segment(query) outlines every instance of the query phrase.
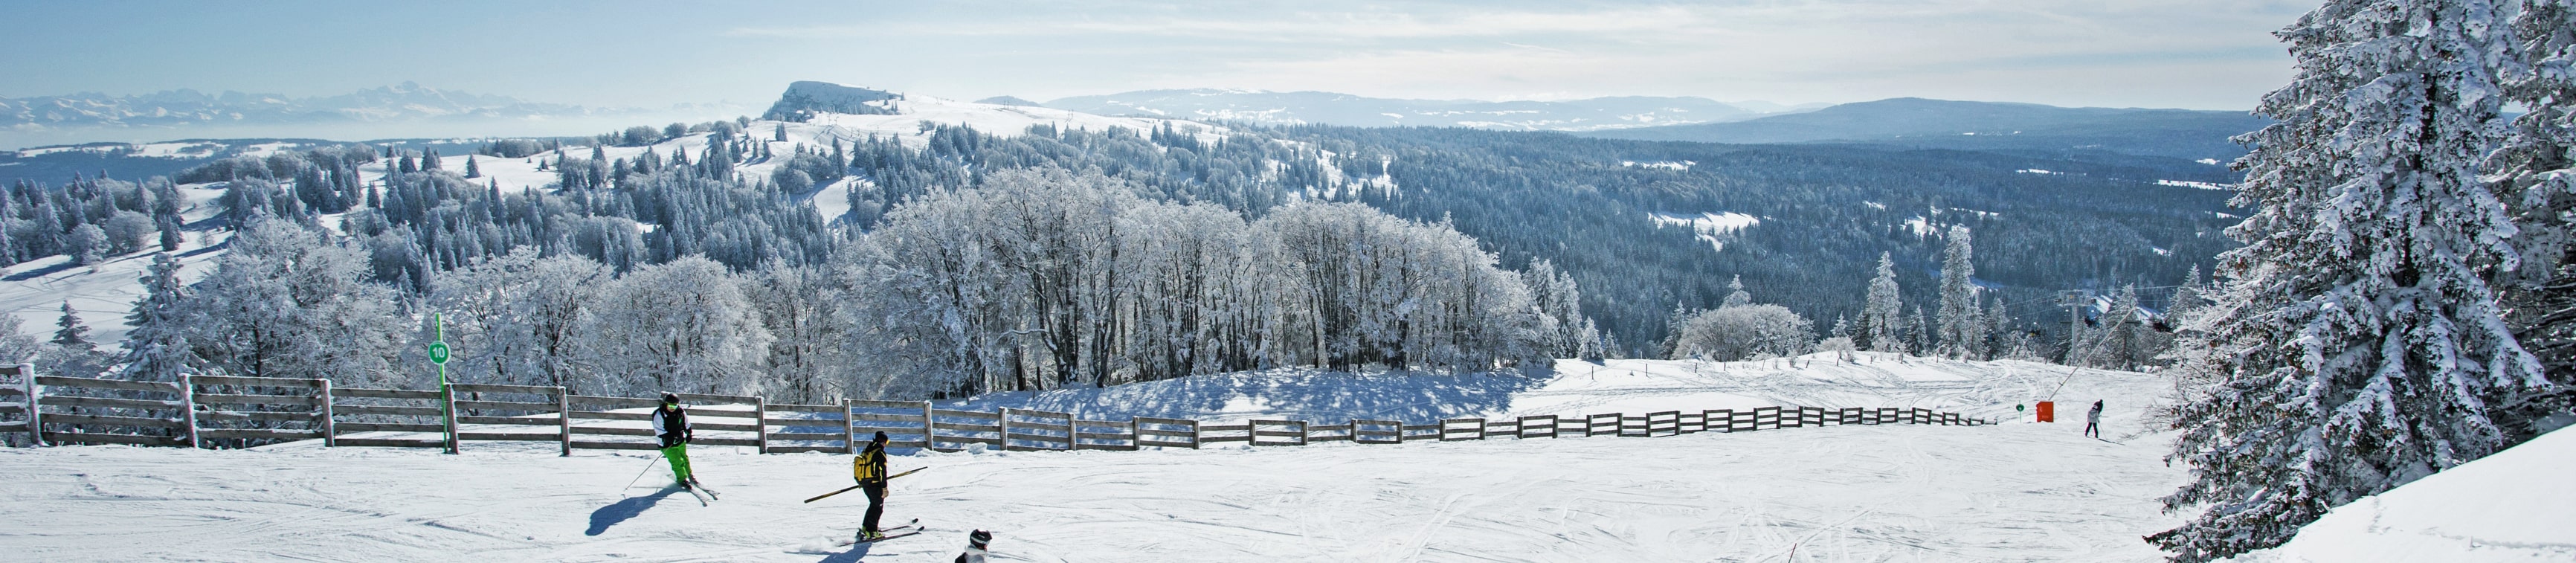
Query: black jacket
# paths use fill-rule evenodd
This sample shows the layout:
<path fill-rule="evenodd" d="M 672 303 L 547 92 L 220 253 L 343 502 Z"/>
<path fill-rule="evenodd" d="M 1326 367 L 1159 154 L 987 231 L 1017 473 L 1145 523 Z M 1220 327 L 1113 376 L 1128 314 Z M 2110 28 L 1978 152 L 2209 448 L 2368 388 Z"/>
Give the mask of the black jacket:
<path fill-rule="evenodd" d="M 653 412 L 652 420 L 653 428 L 661 442 L 661 448 L 687 443 L 693 436 L 687 418 L 685 406 L 666 409 L 657 407 Z"/>

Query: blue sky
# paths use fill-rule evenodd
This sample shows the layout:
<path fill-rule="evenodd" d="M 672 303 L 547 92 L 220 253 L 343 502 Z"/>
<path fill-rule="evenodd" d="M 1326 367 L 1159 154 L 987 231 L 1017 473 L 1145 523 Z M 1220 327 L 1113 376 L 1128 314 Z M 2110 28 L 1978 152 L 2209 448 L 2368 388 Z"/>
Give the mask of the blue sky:
<path fill-rule="evenodd" d="M 1392 3 L 1335 1 L 1184 3 L 982 1 L 926 3 L 830 2 L 338 2 L 10 2 L 0 13 L 0 98 L 92 92 L 131 94 L 182 88 L 319 96 L 403 82 L 538 101 L 624 107 L 720 102 L 763 106 L 792 80 L 827 80 L 965 100 L 1004 94 L 1036 100 L 1154 88 L 1317 90 L 1405 98 L 1558 99 L 1619 95 L 1680 95 L 1792 103 L 1858 101 L 1903 96 L 2095 106 L 2245 109 L 2290 75 L 2290 60 L 2271 34 L 2315 3 L 2254 0 L 1807 0 L 1686 2 L 1540 2 Z"/>

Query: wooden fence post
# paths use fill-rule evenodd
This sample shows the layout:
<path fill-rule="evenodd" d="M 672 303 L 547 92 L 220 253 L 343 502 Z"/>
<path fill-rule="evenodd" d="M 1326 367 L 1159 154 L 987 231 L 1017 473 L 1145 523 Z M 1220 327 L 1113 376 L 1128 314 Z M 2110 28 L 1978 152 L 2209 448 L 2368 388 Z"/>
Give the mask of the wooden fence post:
<path fill-rule="evenodd" d="M 36 373 L 31 363 L 22 363 L 17 365 L 24 387 L 27 422 L 31 438 L 31 446 L 45 446 L 40 420 L 39 397 L 38 391 L 40 386 L 36 384 Z"/>
<path fill-rule="evenodd" d="M 768 440 L 769 433 L 767 429 L 768 425 L 766 421 L 766 398 L 755 396 L 754 426 L 756 437 L 756 453 L 763 454 L 769 453 Z"/>
<path fill-rule="evenodd" d="M 844 440 L 845 452 L 851 456 L 860 453 L 854 427 L 854 421 L 851 415 L 852 410 L 851 399 L 844 398 L 839 400 L 840 410 L 840 424 Z M 925 450 L 927 450 L 927 426 L 925 426 Z"/>
<path fill-rule="evenodd" d="M 929 401 L 922 401 L 922 412 L 924 428 L 924 450 L 938 451 L 935 442 L 935 427 L 934 404 Z M 853 454 L 857 451 L 854 446 Z"/>
<path fill-rule="evenodd" d="M 188 446 L 193 449 L 202 447 L 198 434 L 198 423 L 195 411 L 193 376 L 189 375 L 180 375 L 179 382 L 183 420 L 186 429 Z"/>
<path fill-rule="evenodd" d="M 444 415 L 443 428 L 445 432 L 443 438 L 444 453 L 453 455 L 459 453 L 459 440 L 457 434 L 455 394 L 451 384 L 442 384 L 441 395 L 442 411 Z"/>
<path fill-rule="evenodd" d="M 1190 447 L 1195 450 L 1201 448 L 1202 440 L 1199 421 L 1192 419 L 1189 424 L 1190 440 Z"/>
<path fill-rule="evenodd" d="M 561 386 L 556 386 L 555 391 L 557 398 L 561 452 L 560 457 L 569 457 L 572 452 L 572 440 L 573 436 L 569 405 L 569 399 L 568 388 Z"/>
<path fill-rule="evenodd" d="M 1010 408 L 1005 407 L 997 407 L 997 425 L 999 442 L 998 451 L 1009 451 L 1010 432 L 1009 415 Z"/>
<path fill-rule="evenodd" d="M 315 379 L 318 390 L 319 412 L 318 428 L 320 429 L 325 447 L 331 447 L 336 446 L 336 436 L 331 381 L 327 379 Z"/>
<path fill-rule="evenodd" d="M 1135 417 L 1131 415 L 1127 424 L 1128 428 L 1128 446 L 1125 451 L 1138 451 L 1141 449 L 1139 427 Z"/>

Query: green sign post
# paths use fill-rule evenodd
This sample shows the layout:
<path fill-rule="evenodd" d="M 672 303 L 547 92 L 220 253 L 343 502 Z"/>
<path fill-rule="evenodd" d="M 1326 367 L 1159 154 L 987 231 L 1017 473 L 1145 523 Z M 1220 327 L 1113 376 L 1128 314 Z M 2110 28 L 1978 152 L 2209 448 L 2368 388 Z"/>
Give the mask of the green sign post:
<path fill-rule="evenodd" d="M 437 366 L 442 402 L 442 410 L 445 420 L 443 424 L 446 454 L 458 454 L 457 446 L 456 425 L 453 393 L 444 368 L 451 356 L 451 348 L 443 342 L 443 313 L 434 313 L 434 339 L 427 349 L 428 358 Z"/>

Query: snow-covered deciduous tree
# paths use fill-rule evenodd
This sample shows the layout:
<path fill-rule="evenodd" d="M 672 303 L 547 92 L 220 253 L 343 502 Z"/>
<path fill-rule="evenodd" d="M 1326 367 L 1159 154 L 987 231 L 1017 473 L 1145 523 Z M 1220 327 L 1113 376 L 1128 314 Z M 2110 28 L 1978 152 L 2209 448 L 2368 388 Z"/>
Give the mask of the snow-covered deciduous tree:
<path fill-rule="evenodd" d="M 2170 511 L 2199 510 L 2185 525 L 2148 537 L 2182 562 L 2206 561 L 2279 544 L 2329 509 L 2492 453 L 2506 438 L 2490 417 L 2491 405 L 2544 384 L 2538 362 L 2519 346 L 2500 315 L 2491 281 L 2518 264 L 2506 207 L 2480 178 L 2479 163 L 2500 135 L 2502 94 L 2494 70 L 2507 61 L 2506 21 L 2484 0 L 2331 0 L 2281 32 L 2299 67 L 2292 83 L 2266 96 L 2256 111 L 2279 121 L 2245 137 L 2254 151 L 2238 163 L 2249 172 L 2236 203 L 2257 209 L 2229 233 L 2247 245 L 2221 255 L 2219 273 L 2228 280 L 2195 346 L 2216 351 L 2202 368 L 2218 382 L 2178 413 L 2175 458 L 2193 466 L 2193 479 L 2163 500 Z"/>
<path fill-rule="evenodd" d="M 0 313 L 0 365 L 12 365 L 28 363 L 40 353 L 43 345 L 35 335 L 25 334 L 24 320 L 12 313 Z"/>
<path fill-rule="evenodd" d="M 722 265 L 694 255 L 658 265 L 640 267 L 606 285 L 587 317 L 586 341 L 604 392 L 625 396 L 648 396 L 663 392 L 722 394 L 758 394 L 761 372 L 772 338 L 735 280 Z"/>
<path fill-rule="evenodd" d="M 1983 359 L 1986 325 L 1980 317 L 1973 278 L 1975 270 L 1972 262 L 1970 230 L 1963 226 L 1953 226 L 1947 232 L 1947 244 L 1941 275 L 1938 339 L 1942 355 L 1960 359 Z"/>
<path fill-rule="evenodd" d="M 747 298 L 756 308 L 763 325 L 774 336 L 762 365 L 765 381 L 760 386 L 772 401 L 825 405 L 854 395 L 850 380 L 853 354 L 861 352 L 849 344 L 851 331 L 842 310 L 850 297 L 827 266 L 792 266 L 779 259 L 747 277 L 743 288 Z"/>
<path fill-rule="evenodd" d="M 1748 304 L 1701 312 L 1684 323 L 1672 359 L 1701 358 L 1719 361 L 1732 361 L 1804 354 L 1816 340 L 1811 322 L 1782 306 L 1769 304 Z"/>
<path fill-rule="evenodd" d="M 193 325 L 188 339 L 209 371 L 222 375 L 301 378 L 327 377 L 344 386 L 388 386 L 406 381 L 393 370 L 393 361 L 405 346 L 405 328 L 411 322 L 404 314 L 395 289 L 369 280 L 367 258 L 353 243 L 332 240 L 329 233 L 306 229 L 294 223 L 253 214 L 229 242 L 229 250 L 217 258 L 215 269 L 196 285 L 191 302 Z"/>
<path fill-rule="evenodd" d="M 1903 307 L 1890 253 L 1882 253 L 1875 278 L 1868 285 L 1863 309 L 1855 335 L 1862 345 L 1873 351 L 1902 353 L 1908 350 L 1903 333 Z"/>
<path fill-rule="evenodd" d="M 1543 293 L 1447 225 L 1409 222 L 1357 204 L 1289 205 L 1254 223 L 1216 205 L 1144 202 L 1131 185 L 1099 175 L 1049 169 L 990 173 L 977 188 L 932 191 L 897 208 L 861 240 L 840 268 L 856 295 L 850 311 L 875 373 L 902 373 L 906 378 L 859 384 L 903 397 L 1125 383 L 1223 371 L 1299 365 L 1344 369 L 1374 365 L 1410 369 L 1487 369 L 1542 360 L 1574 339 L 1595 342 L 1583 319 L 1556 319 L 1579 307 L 1580 294 L 1568 277 L 1552 274 Z"/>
<path fill-rule="evenodd" d="M 89 265 L 97 263 L 109 251 L 109 242 L 106 233 L 100 226 L 92 224 L 83 224 L 73 229 L 68 236 L 65 252 L 72 256 L 72 263 L 78 265 Z"/>

